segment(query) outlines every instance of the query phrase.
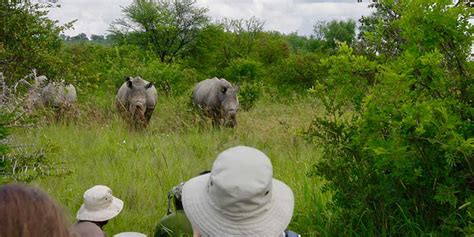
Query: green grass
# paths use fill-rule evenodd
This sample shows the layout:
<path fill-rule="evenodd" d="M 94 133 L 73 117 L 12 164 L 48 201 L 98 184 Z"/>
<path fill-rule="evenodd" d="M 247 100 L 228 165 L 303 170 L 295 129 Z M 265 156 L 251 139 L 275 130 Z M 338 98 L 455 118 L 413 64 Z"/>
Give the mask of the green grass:
<path fill-rule="evenodd" d="M 81 116 L 74 122 L 41 125 L 34 129 L 23 129 L 15 131 L 13 138 L 16 143 L 33 144 L 38 147 L 50 147 L 47 156 L 55 163 L 72 173 L 61 177 L 46 177 L 33 182 L 54 197 L 63 205 L 72 223 L 75 213 L 81 205 L 83 192 L 94 185 L 101 184 L 109 186 L 115 195 L 124 201 L 125 205 L 121 214 L 106 225 L 105 230 L 109 236 L 122 231 L 138 231 L 151 235 L 159 219 L 166 213 L 167 193 L 173 186 L 196 175 L 201 171 L 210 169 L 215 158 L 220 152 L 232 146 L 241 145 L 253 146 L 265 152 L 273 162 L 274 177 L 283 181 L 291 187 L 295 195 L 296 205 L 290 229 L 308 236 L 327 235 L 326 231 L 328 223 L 322 218 L 327 197 L 320 192 L 321 181 L 316 178 L 310 178 L 306 175 L 313 163 L 320 159 L 320 151 L 317 146 L 306 143 L 298 134 L 302 129 L 306 128 L 319 110 L 318 103 L 309 99 L 293 99 L 284 103 L 275 102 L 270 98 L 264 98 L 249 112 L 240 112 L 238 116 L 238 125 L 237 129 L 221 128 L 213 128 L 208 121 L 203 121 L 190 110 L 185 97 L 160 97 L 150 125 L 145 132 L 131 132 L 111 108 L 107 106 L 96 109 L 81 109 Z"/>

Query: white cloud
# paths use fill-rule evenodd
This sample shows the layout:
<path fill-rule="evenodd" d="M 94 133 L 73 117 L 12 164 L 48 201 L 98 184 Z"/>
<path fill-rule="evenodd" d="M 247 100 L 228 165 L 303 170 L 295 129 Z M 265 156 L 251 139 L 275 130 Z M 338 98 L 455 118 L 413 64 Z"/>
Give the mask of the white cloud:
<path fill-rule="evenodd" d="M 105 34 L 109 28 L 110 25 L 113 21 L 121 16 L 121 6 L 126 6 L 130 4 L 132 0 L 59 0 L 58 3 L 62 6 L 59 8 L 53 8 L 48 15 L 51 18 L 57 20 L 61 23 L 66 23 L 76 19 L 78 20 L 74 25 L 74 29 L 64 32 L 68 35 L 76 35 L 83 32 L 89 35 L 94 34 Z"/>
<path fill-rule="evenodd" d="M 197 5 L 201 7 L 207 7 L 213 20 L 218 20 L 225 17 L 230 18 L 242 18 L 246 19 L 254 16 L 261 20 L 265 21 L 265 29 L 279 31 L 283 33 L 290 33 L 296 31 L 301 34 L 311 34 L 313 24 L 318 20 L 347 19 L 352 19 L 357 20 L 363 15 L 368 15 L 372 11 L 368 7 L 368 0 L 358 4 L 356 0 L 340 0 L 336 1 L 324 0 L 242 0 L 238 1 L 230 0 L 197 0 Z M 105 34 L 113 20 L 121 17 L 121 6 L 126 6 L 132 3 L 133 0 L 59 0 L 58 2 L 62 7 L 50 10 L 49 17 L 58 20 L 62 24 L 76 19 L 78 20 L 74 25 L 74 29 L 64 32 L 68 35 L 76 35 L 83 32 L 87 34 Z"/>

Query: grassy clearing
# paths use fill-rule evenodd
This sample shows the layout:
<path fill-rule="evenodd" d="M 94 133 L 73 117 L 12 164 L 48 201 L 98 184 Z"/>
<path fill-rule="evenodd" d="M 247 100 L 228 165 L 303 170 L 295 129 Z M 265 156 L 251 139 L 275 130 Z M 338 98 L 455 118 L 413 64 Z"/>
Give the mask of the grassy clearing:
<path fill-rule="evenodd" d="M 56 198 L 65 208 L 72 221 L 82 201 L 82 193 L 93 185 L 102 184 L 111 187 L 115 195 L 125 201 L 124 211 L 106 226 L 106 232 L 110 235 L 124 231 L 139 231 L 152 235 L 155 226 L 166 211 L 167 192 L 171 187 L 196 175 L 201 171 L 210 169 L 213 161 L 219 152 L 236 145 L 246 145 L 255 147 L 265 152 L 272 160 L 274 171 L 274 177 L 288 184 L 295 193 L 296 207 L 290 228 L 306 235 L 325 235 L 326 223 L 321 216 L 326 198 L 320 191 L 320 181 L 306 176 L 311 166 L 320 156 L 320 152 L 316 146 L 308 144 L 297 135 L 301 129 L 307 127 L 313 117 L 318 111 L 318 104 L 308 99 L 295 99 L 291 102 L 279 103 L 267 98 L 259 102 L 254 109 L 248 112 L 239 112 L 237 129 L 212 128 L 209 121 L 202 121 L 187 107 L 187 98 L 182 97 L 160 99 L 150 126 L 145 132 L 130 132 L 116 114 L 106 106 L 99 112 L 82 110 L 82 117 L 73 123 L 45 125 L 34 129 L 16 130 L 14 136 L 15 142 L 40 146 L 50 148 L 49 156 L 52 162 L 61 163 L 71 174 L 61 177 L 49 177 L 38 180 L 35 183 Z"/>

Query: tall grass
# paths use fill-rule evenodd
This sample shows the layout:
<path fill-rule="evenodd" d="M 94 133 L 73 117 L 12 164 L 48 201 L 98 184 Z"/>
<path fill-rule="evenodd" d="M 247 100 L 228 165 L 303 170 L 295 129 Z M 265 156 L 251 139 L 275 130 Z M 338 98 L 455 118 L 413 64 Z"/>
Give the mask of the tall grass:
<path fill-rule="evenodd" d="M 320 187 L 321 181 L 316 178 L 310 178 L 306 175 L 312 164 L 321 157 L 318 147 L 304 142 L 298 133 L 310 124 L 311 120 L 318 111 L 319 105 L 310 99 L 293 99 L 278 103 L 272 98 L 263 98 L 252 111 L 238 113 L 238 128 L 213 128 L 208 121 L 196 116 L 187 103 L 188 97 L 160 97 L 149 127 L 143 132 L 131 132 L 111 108 L 103 106 L 96 112 L 90 105 L 81 109 L 81 116 L 75 122 L 43 125 L 33 129 L 25 129 L 14 131 L 14 142 L 50 147 L 48 155 L 52 162 L 60 164 L 72 173 L 62 177 L 47 177 L 34 182 L 54 197 L 63 205 L 71 221 L 74 221 L 75 213 L 81 205 L 83 192 L 94 185 L 101 184 L 109 186 L 115 195 L 124 201 L 124 209 L 120 215 L 107 224 L 105 230 L 110 236 L 116 233 L 126 231 L 137 231 L 152 235 L 158 220 L 166 213 L 167 193 L 173 186 L 194 176 L 204 170 L 210 170 L 215 157 L 222 151 L 232 146 L 241 145 L 253 146 L 265 152 L 273 162 L 274 177 L 283 181 L 291 187 L 295 195 L 296 204 L 293 219 L 289 228 L 307 236 L 315 236 L 326 235 L 327 223 L 322 216 L 327 197 L 321 194 Z M 102 103 L 113 105 L 112 101 Z"/>

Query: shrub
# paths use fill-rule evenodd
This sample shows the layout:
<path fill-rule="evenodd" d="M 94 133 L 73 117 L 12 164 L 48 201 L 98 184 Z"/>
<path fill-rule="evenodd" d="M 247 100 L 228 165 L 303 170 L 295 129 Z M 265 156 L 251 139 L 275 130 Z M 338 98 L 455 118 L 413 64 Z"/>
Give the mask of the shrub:
<path fill-rule="evenodd" d="M 154 82 L 158 90 L 168 95 L 176 95 L 184 93 L 195 84 L 198 80 L 197 72 L 193 69 L 184 68 L 184 67 L 178 64 L 165 64 L 155 61 L 155 62 L 145 66 L 142 70 L 142 74 L 144 78 L 149 78 L 149 80 Z"/>
<path fill-rule="evenodd" d="M 302 53 L 298 54 L 294 54 L 271 67 L 269 74 L 271 78 L 270 80 L 274 85 L 278 87 L 280 91 L 285 90 L 292 90 L 299 89 L 304 91 L 313 86 L 322 76 L 322 71 L 320 66 L 320 62 L 322 55 L 315 53 Z"/>
<path fill-rule="evenodd" d="M 71 27 L 71 23 L 61 26 L 57 25 L 57 21 L 52 20 L 47 17 L 50 4 L 46 3 L 37 3 L 29 1 L 4 1 L 0 6 L 1 22 L 2 26 L 0 30 L 0 69 L 9 79 L 9 83 L 13 82 L 29 72 L 33 68 L 37 68 L 40 73 L 47 73 L 51 75 L 55 72 L 53 69 L 60 61 L 55 57 L 61 45 L 59 33 Z"/>
<path fill-rule="evenodd" d="M 8 132 L 5 126 L 8 120 L 8 116 L 2 111 L 0 111 L 0 174 L 2 174 L 0 181 L 0 184 L 5 183 L 3 174 L 7 168 L 6 167 L 10 164 L 8 164 L 6 159 L 5 158 L 9 150 L 9 149 L 6 143 L 6 139 L 8 135 Z"/>
<path fill-rule="evenodd" d="M 474 174 L 472 166 L 474 160 L 474 132 L 472 103 L 474 96 L 468 85 L 473 85 L 472 70 L 466 64 L 466 38 L 472 37 L 459 32 L 473 31 L 466 23 L 468 12 L 462 8 L 448 8 L 448 1 L 415 1 L 384 5 L 395 12 L 397 16 L 388 26 L 396 28 L 397 43 L 381 57 L 381 64 L 377 65 L 363 57 L 355 56 L 344 47 L 335 55 L 321 62 L 328 70 L 328 77 L 316 85 L 313 91 L 321 98 L 326 109 L 324 116 L 316 118 L 307 134 L 310 140 L 320 143 L 324 150 L 324 160 L 316 164 L 313 175 L 320 175 L 327 180 L 326 189 L 333 193 L 332 207 L 336 218 L 334 233 L 338 235 L 353 235 L 361 233 L 365 235 L 420 235 L 426 233 L 443 236 L 462 235 L 473 235 Z M 373 33 L 384 32 L 384 24 L 377 24 Z M 449 44 L 454 37 L 459 45 Z M 445 51 L 446 47 L 453 47 L 449 54 Z M 457 61 L 458 67 L 453 67 L 453 58 Z M 382 5 L 392 1 L 380 1 Z M 372 34 L 370 40 L 377 36 Z"/>
<path fill-rule="evenodd" d="M 263 84 L 261 83 L 255 82 L 257 83 L 251 83 L 245 82 L 239 85 L 238 97 L 240 106 L 244 111 L 247 111 L 254 107 L 259 98 L 261 97 L 263 89 Z"/>
<path fill-rule="evenodd" d="M 262 72 L 262 65 L 258 62 L 251 59 L 238 58 L 231 61 L 231 62 L 225 71 L 226 78 L 233 82 L 233 83 L 238 82 L 242 82 L 246 81 L 248 82 L 257 81 L 260 79 Z"/>
<path fill-rule="evenodd" d="M 283 37 L 277 34 L 266 34 L 257 41 L 257 47 L 255 50 L 258 57 L 259 61 L 266 65 L 270 65 L 286 58 L 288 58 L 290 51 L 289 45 L 284 39 Z"/>

